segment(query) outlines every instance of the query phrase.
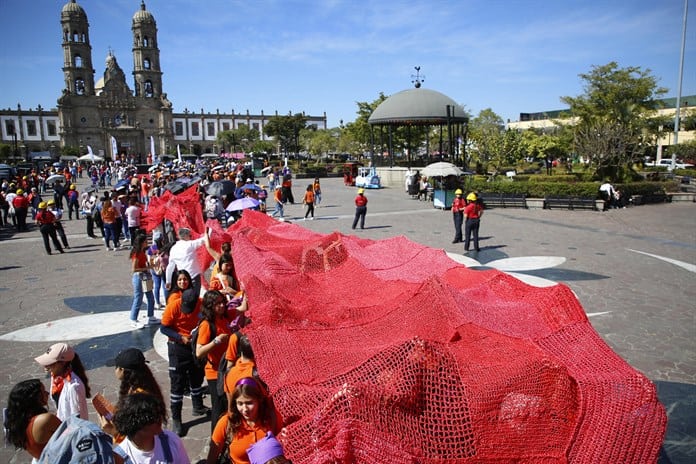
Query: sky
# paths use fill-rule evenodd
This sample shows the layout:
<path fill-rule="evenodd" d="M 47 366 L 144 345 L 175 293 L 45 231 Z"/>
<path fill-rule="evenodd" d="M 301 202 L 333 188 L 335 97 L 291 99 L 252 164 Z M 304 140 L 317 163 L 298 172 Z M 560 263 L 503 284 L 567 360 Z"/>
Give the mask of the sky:
<path fill-rule="evenodd" d="M 423 78 L 422 86 L 449 96 L 474 116 L 488 107 L 507 121 L 519 121 L 519 114 L 564 109 L 561 97 L 583 94 L 582 73 L 615 60 L 621 68 L 634 66 L 650 70 L 670 98 L 677 95 L 685 0 L 523 0 L 377 0 L 148 0 L 145 5 L 157 22 L 163 85 L 175 112 L 190 111 L 280 114 L 303 112 L 316 117 L 326 113 L 329 128 L 357 119 L 357 102 L 373 102 L 382 92 L 387 96 L 412 88 L 417 65 Z M 54 108 L 63 88 L 60 12 L 67 0 L 0 0 L 0 108 Z M 111 48 L 132 89 L 132 15 L 140 9 L 140 0 L 77 0 L 87 14 L 96 82 L 103 75 L 107 53 Z M 689 11 L 681 96 L 696 95 L 696 5 L 693 0 Z"/>

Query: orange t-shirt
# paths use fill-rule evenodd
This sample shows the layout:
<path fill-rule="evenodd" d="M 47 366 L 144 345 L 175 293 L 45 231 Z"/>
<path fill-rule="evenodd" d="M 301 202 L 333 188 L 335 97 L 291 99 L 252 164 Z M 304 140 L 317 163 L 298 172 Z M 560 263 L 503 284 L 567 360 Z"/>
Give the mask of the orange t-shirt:
<path fill-rule="evenodd" d="M 252 445 L 263 438 L 269 430 L 277 435 L 280 430 L 275 430 L 262 426 L 249 427 L 245 422 L 240 428 L 231 441 L 229 449 L 229 453 L 232 463 L 237 464 L 251 464 L 246 451 Z M 229 414 L 224 414 L 218 421 L 211 436 L 211 440 L 219 447 L 224 446 L 227 428 L 229 421 Z M 276 412 L 276 423 L 278 424 L 276 428 L 280 429 L 280 425 L 282 422 L 280 415 Z"/>
<path fill-rule="evenodd" d="M 315 197 L 315 195 L 313 191 L 307 191 L 305 192 L 304 201 L 306 204 L 310 204 L 314 203 Z"/>
<path fill-rule="evenodd" d="M 207 353 L 207 357 L 208 361 L 205 366 L 205 378 L 208 379 L 213 380 L 217 379 L 217 369 L 221 359 L 227 350 L 227 346 L 223 343 L 215 345 L 213 349 Z M 210 328 L 208 321 L 203 321 L 200 325 L 198 336 L 197 344 L 201 345 L 205 345 L 211 342 L 212 338 Z M 227 333 L 228 334 L 232 334 L 227 319 L 217 318 L 215 322 L 216 335 Z M 228 338 L 229 343 L 230 338 Z"/>
<path fill-rule="evenodd" d="M 230 336 L 225 357 L 228 361 L 236 362 L 239 355 L 237 352 L 237 347 L 239 334 L 236 332 Z"/>
<path fill-rule="evenodd" d="M 179 290 L 170 294 L 162 317 L 161 324 L 169 327 L 173 329 L 182 336 L 190 337 L 191 332 L 197 325 L 200 319 L 200 313 L 201 301 L 199 299 L 194 310 L 189 314 L 185 314 L 181 311 L 182 301 L 181 302 L 182 294 Z"/>
<path fill-rule="evenodd" d="M 253 376 L 253 369 L 256 364 L 252 361 L 243 361 L 242 359 L 238 359 L 235 365 L 230 370 L 225 377 L 224 382 L 224 391 L 227 393 L 233 393 L 237 383 L 240 379 Z"/>

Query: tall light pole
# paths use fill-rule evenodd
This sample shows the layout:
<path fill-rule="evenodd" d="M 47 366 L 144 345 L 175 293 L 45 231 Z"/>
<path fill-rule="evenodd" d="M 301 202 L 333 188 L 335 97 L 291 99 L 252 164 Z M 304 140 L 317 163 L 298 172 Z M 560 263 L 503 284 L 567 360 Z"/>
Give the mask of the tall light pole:
<path fill-rule="evenodd" d="M 681 46 L 680 53 L 680 58 L 677 95 L 674 128 L 674 145 L 678 145 L 678 137 L 680 117 L 681 96 L 682 90 L 683 70 L 686 35 L 687 20 L 688 4 L 688 0 L 684 0 L 684 8 L 683 25 Z M 672 167 L 674 167 L 676 160 L 676 150 L 674 150 L 672 154 Z"/>

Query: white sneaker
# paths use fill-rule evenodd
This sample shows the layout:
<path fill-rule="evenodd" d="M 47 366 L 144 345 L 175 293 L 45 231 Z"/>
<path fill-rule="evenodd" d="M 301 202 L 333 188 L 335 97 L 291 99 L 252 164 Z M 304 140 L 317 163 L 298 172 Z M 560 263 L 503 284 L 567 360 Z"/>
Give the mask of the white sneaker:
<path fill-rule="evenodd" d="M 144 326 L 144 325 L 136 321 L 132 321 L 131 319 L 131 327 L 136 330 L 142 329 Z"/>

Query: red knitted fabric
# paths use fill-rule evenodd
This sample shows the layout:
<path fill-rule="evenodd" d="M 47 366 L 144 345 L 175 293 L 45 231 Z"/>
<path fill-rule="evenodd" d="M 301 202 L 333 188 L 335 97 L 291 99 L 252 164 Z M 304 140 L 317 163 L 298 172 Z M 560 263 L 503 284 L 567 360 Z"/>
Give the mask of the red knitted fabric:
<path fill-rule="evenodd" d="M 666 425 L 666 416 L 652 383 L 615 354 L 592 328 L 580 303 L 569 288 L 562 284 L 548 288 L 531 287 L 502 272 L 471 270 L 450 260 L 445 253 L 399 237 L 378 242 L 335 233 L 325 236 L 248 210 L 241 221 L 225 231 L 214 225 L 213 243 L 232 239 L 236 271 L 249 296 L 252 324 L 245 329 L 254 347 L 258 367 L 287 425 L 286 455 L 297 464 L 360 463 L 633 463 L 656 462 Z"/>

